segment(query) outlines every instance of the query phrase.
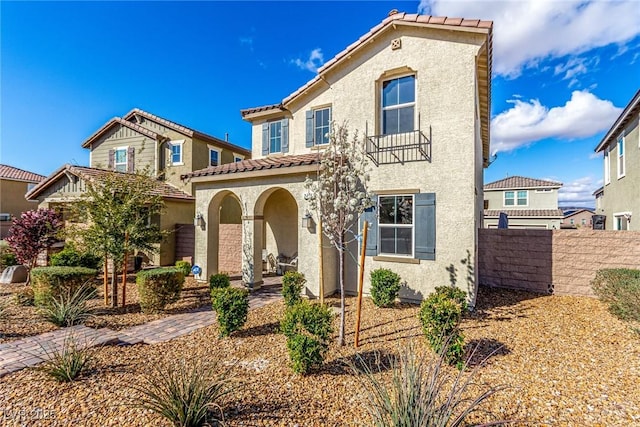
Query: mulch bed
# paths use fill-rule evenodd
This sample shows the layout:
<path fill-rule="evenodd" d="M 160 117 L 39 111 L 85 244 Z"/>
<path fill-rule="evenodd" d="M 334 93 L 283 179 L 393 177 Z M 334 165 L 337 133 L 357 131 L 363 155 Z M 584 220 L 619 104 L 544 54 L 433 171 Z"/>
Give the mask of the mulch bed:
<path fill-rule="evenodd" d="M 184 357 L 206 360 L 218 359 L 232 366 L 239 389 L 222 405 L 227 424 L 233 426 L 323 426 L 368 425 L 360 385 L 344 361 L 354 360 L 353 333 L 355 298 L 348 298 L 347 337 L 349 345 L 345 347 L 331 346 L 325 366 L 308 376 L 295 376 L 289 368 L 284 337 L 277 333 L 277 324 L 284 310 L 281 302 L 251 311 L 244 329 L 228 339 L 219 339 L 217 326 L 208 327 L 170 342 L 152 346 L 104 347 L 96 353 L 93 370 L 80 380 L 70 384 L 57 384 L 38 372 L 27 370 L 5 376 L 0 381 L 0 414 L 26 414 L 19 422 L 40 425 L 167 425 L 155 415 L 132 405 L 140 396 L 128 386 L 141 380 L 142 374 L 165 361 L 175 361 Z M 629 325 L 614 318 L 598 300 L 584 297 L 543 296 L 515 291 L 481 288 L 476 311 L 465 318 L 462 325 L 467 341 L 477 346 L 475 361 L 489 357 L 476 371 L 477 381 L 510 387 L 494 396 L 487 407 L 497 418 L 523 420 L 529 425 L 594 426 L 627 426 L 640 424 L 640 337 Z M 360 352 L 368 356 L 375 352 L 394 353 L 411 341 L 422 351 L 428 351 L 417 318 L 418 306 L 405 304 L 389 309 L 377 309 L 365 297 Z M 338 306 L 338 299 L 328 299 L 329 305 Z"/>

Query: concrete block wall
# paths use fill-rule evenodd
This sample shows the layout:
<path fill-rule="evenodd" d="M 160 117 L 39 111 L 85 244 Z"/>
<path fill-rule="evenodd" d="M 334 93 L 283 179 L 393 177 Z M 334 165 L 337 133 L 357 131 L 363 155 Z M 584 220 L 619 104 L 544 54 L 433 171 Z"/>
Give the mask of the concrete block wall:
<path fill-rule="evenodd" d="M 219 236 L 220 241 L 219 246 L 219 272 L 236 273 L 241 272 L 242 268 L 242 256 L 241 252 L 242 248 L 242 224 L 219 224 Z"/>
<path fill-rule="evenodd" d="M 598 270 L 608 268 L 640 268 L 640 232 L 628 231 L 593 230 L 514 230 L 479 229 L 479 261 L 478 266 L 480 284 L 519 289 L 542 293 L 552 293 L 562 295 L 580 295 L 593 296 L 590 283 Z"/>

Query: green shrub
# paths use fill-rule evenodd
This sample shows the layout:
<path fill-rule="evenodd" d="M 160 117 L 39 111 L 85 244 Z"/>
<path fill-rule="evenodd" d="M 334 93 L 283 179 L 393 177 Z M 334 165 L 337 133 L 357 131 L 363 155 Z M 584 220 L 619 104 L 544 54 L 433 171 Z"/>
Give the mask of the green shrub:
<path fill-rule="evenodd" d="M 458 327 L 463 313 L 467 310 L 466 293 L 459 289 L 445 286 L 443 287 L 436 287 L 435 292 L 423 301 L 421 305 L 419 315 L 423 330 L 431 347 L 438 353 L 446 347 L 445 359 L 451 364 L 461 368 L 464 354 L 464 336 Z"/>
<path fill-rule="evenodd" d="M 301 302 L 288 308 L 281 322 L 280 330 L 287 338 L 287 347 L 292 364 L 292 368 L 295 373 L 306 374 L 312 367 L 321 365 L 327 352 L 329 336 L 332 332 L 332 322 L 333 316 L 328 307 L 318 304 L 312 304 L 306 301 Z"/>
<path fill-rule="evenodd" d="M 50 266 L 59 266 L 82 267 L 94 269 L 99 269 L 101 262 L 101 258 L 90 253 L 77 251 L 73 245 L 67 244 L 63 250 L 51 256 L 50 261 Z"/>
<path fill-rule="evenodd" d="M 398 295 L 400 288 L 400 276 L 391 270 L 379 268 L 371 272 L 371 296 L 375 305 L 379 307 L 389 307 L 393 305 Z"/>
<path fill-rule="evenodd" d="M 408 344 L 397 356 L 390 357 L 387 363 L 369 363 L 359 354 L 356 359 L 357 363 L 350 364 L 361 383 L 365 398 L 364 408 L 371 418 L 371 425 L 375 427 L 408 427 L 421 426 L 454 427 L 470 425 L 468 417 L 476 411 L 486 417 L 489 412 L 482 406 L 489 398 L 506 387 L 500 386 L 495 387 L 478 383 L 475 378 L 477 370 L 473 370 L 469 373 L 462 369 L 456 372 L 446 366 L 446 358 L 442 356 L 448 352 L 445 346 L 439 354 L 426 357 L 417 353 L 412 344 Z M 391 377 L 390 381 L 382 381 L 380 373 L 386 370 L 390 371 Z M 508 423 L 504 421 L 495 421 L 485 425 L 499 425 Z M 376 353 L 376 360 L 382 359 Z"/>
<path fill-rule="evenodd" d="M 141 308 L 144 313 L 155 313 L 161 311 L 169 304 L 176 302 L 180 297 L 185 278 L 182 271 L 174 267 L 166 267 L 139 271 L 136 275 L 136 281 L 140 304 Z"/>
<path fill-rule="evenodd" d="M 245 323 L 247 319 L 249 304 L 247 289 L 242 289 L 230 287 L 223 288 L 213 289 L 211 293 L 212 305 L 213 310 L 216 311 L 221 336 L 228 336 L 233 332 L 240 329 Z"/>
<path fill-rule="evenodd" d="M 35 305 L 33 288 L 28 285 L 18 291 L 14 296 L 15 301 L 17 305 L 24 306 L 31 306 Z"/>
<path fill-rule="evenodd" d="M 18 261 L 16 256 L 9 246 L 5 245 L 0 245 L 0 272 L 6 268 L 10 266 L 17 265 Z"/>
<path fill-rule="evenodd" d="M 81 347 L 70 333 L 65 339 L 60 349 L 42 346 L 42 348 L 47 356 L 44 363 L 33 368 L 35 370 L 43 372 L 59 382 L 71 382 L 80 376 L 82 372 L 86 370 L 93 357 L 93 351 L 90 350 L 88 345 Z"/>
<path fill-rule="evenodd" d="M 65 327 L 83 323 L 91 314 L 91 309 L 86 305 L 88 301 L 96 296 L 96 290 L 91 284 L 85 284 L 74 291 L 62 294 L 57 297 L 52 297 L 45 302 L 40 308 L 40 312 L 48 320 L 58 326 Z"/>
<path fill-rule="evenodd" d="M 282 292 L 286 306 L 290 307 L 298 303 L 302 300 L 301 293 L 306 283 L 306 279 L 304 274 L 294 271 L 287 271 L 284 275 L 282 281 Z"/>
<path fill-rule="evenodd" d="M 227 288 L 231 286 L 231 283 L 229 275 L 225 273 L 219 273 L 210 276 L 209 281 L 209 287 L 210 291 L 221 288 Z"/>
<path fill-rule="evenodd" d="M 624 269 L 604 269 L 597 272 L 594 279 L 591 283 L 592 288 L 601 301 L 607 304 L 610 312 L 621 319 L 640 321 L 640 270 Z"/>
<path fill-rule="evenodd" d="M 206 366 L 199 362 L 188 362 L 183 359 L 177 362 L 163 363 L 154 367 L 153 371 L 145 376 L 143 381 L 131 387 L 143 396 L 135 401 L 135 405 L 159 414 L 175 426 L 187 427 L 204 426 L 207 420 L 210 408 L 221 409 L 221 399 L 234 389 L 229 380 L 229 369 L 221 369 L 217 366 L 217 362 L 210 366 Z M 205 425 L 218 425 L 216 422 Z"/>
<path fill-rule="evenodd" d="M 49 300 L 53 298 L 57 298 L 61 295 L 71 295 L 91 279 L 95 277 L 98 272 L 94 269 L 83 267 L 50 266 L 52 267 L 39 267 L 32 269 L 31 274 L 35 305 L 44 305 Z"/>
<path fill-rule="evenodd" d="M 176 261 L 175 267 L 181 270 L 186 278 L 191 272 L 191 265 L 188 261 L 178 260 L 180 261 Z"/>

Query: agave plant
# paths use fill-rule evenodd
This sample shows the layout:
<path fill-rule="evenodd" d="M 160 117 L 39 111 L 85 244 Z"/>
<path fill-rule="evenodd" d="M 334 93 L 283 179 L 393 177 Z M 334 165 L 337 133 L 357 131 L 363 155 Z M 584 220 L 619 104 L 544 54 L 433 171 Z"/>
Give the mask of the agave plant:
<path fill-rule="evenodd" d="M 95 297 L 96 293 L 95 288 L 88 284 L 84 284 L 72 293 L 62 294 L 57 298 L 50 298 L 41 309 L 41 313 L 48 320 L 56 325 L 64 327 L 83 323 L 87 318 L 91 316 L 91 311 L 86 302 Z"/>
<path fill-rule="evenodd" d="M 92 346 L 87 344 L 81 346 L 72 334 L 68 334 L 63 343 L 61 348 L 49 348 L 41 344 L 41 346 L 46 355 L 46 361 L 42 364 L 35 367 L 32 369 L 43 372 L 59 382 L 71 382 L 78 378 L 87 368 L 94 356 L 95 350 L 91 349 Z"/>

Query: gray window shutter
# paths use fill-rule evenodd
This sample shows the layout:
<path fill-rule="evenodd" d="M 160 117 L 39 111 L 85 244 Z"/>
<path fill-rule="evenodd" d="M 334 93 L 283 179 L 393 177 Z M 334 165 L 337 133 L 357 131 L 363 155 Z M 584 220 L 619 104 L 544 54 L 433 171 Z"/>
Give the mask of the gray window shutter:
<path fill-rule="evenodd" d="M 435 260 L 435 244 L 436 230 L 435 213 L 436 203 L 435 193 L 420 193 L 415 195 L 415 258 L 425 260 Z"/>
<path fill-rule="evenodd" d="M 262 156 L 263 154 L 265 156 L 269 154 L 269 124 L 265 122 L 262 126 Z"/>
<path fill-rule="evenodd" d="M 282 130 L 281 149 L 283 153 L 285 153 L 289 151 L 289 120 L 288 118 L 284 118 L 283 120 L 282 118 Z"/>
<path fill-rule="evenodd" d="M 314 143 L 314 119 L 313 110 L 306 110 L 306 147 L 308 148 L 313 147 Z"/>
<path fill-rule="evenodd" d="M 131 146 L 127 148 L 127 171 L 131 173 L 135 172 L 135 164 L 134 162 L 135 148 Z"/>
<path fill-rule="evenodd" d="M 377 196 L 372 194 L 371 198 L 375 205 L 364 211 L 360 216 L 359 229 L 361 233 L 364 221 L 367 221 L 369 225 L 365 253 L 366 256 L 374 256 L 378 255 L 377 240 L 378 225 L 377 224 L 377 209 L 378 201 Z"/>
<path fill-rule="evenodd" d="M 108 152 L 108 169 L 114 169 L 115 165 L 115 151 L 114 149 L 110 149 Z"/>

